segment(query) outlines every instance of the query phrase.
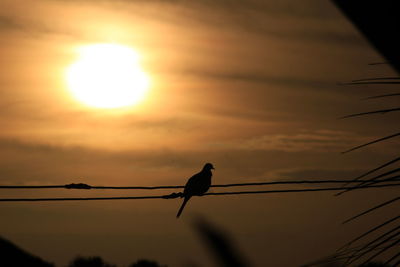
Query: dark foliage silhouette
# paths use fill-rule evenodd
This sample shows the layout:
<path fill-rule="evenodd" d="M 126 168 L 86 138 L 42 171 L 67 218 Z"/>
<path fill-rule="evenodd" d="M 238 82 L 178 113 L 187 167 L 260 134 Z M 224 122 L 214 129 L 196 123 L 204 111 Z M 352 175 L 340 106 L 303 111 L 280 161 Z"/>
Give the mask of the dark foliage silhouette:
<path fill-rule="evenodd" d="M 372 45 L 384 56 L 388 63 L 399 73 L 400 71 L 400 56 L 399 41 L 393 34 L 398 32 L 398 25 L 400 25 L 400 17 L 398 16 L 399 6 L 399 1 L 394 0 L 376 1 L 332 0 L 354 24 Z M 339 259 L 343 261 L 342 266 L 382 266 L 395 266 L 400 265 L 400 253 L 399 249 L 400 241 L 400 228 L 399 224 L 400 215 L 394 214 L 392 218 L 387 219 L 354 239 L 338 250 L 330 259 Z M 338 195 L 351 191 L 360 189 L 366 186 L 380 184 L 400 178 L 400 168 L 395 166 L 400 162 L 400 157 L 398 157 L 378 166 L 354 179 L 353 182 L 364 178 L 364 182 L 350 187 L 337 194 Z M 400 84 L 400 77 L 372 77 L 374 78 L 358 79 L 343 85 L 356 85 L 361 86 L 368 85 L 395 86 Z M 397 113 L 400 109 L 398 105 L 394 107 L 385 107 L 378 110 L 366 111 L 348 115 L 342 118 L 351 118 L 361 116 L 375 116 L 377 114 Z M 398 129 L 388 135 L 357 146 L 342 153 L 345 153 L 396 138 L 400 138 L 400 133 Z M 369 213 L 400 201 L 400 197 L 396 197 L 388 200 L 356 215 L 343 222 L 345 223 L 352 221 Z M 366 98 L 367 99 L 388 98 L 398 97 L 400 92 L 393 92 L 387 93 L 381 93 L 377 95 Z M 384 263 L 371 263 L 377 258 L 383 256 L 384 252 L 386 257 Z M 373 234 L 378 234 L 373 238 Z M 378 89 L 382 90 L 382 86 Z M 398 124 L 394 126 L 398 128 Z"/>
<path fill-rule="evenodd" d="M 0 238 L 0 266 L 9 267 L 54 267 L 54 265 L 50 263 L 44 261 L 38 257 L 32 255 L 26 252 L 15 245 L 9 241 L 2 238 Z"/>
<path fill-rule="evenodd" d="M 380 262 L 372 262 L 362 265 L 357 266 L 359 267 L 392 267 L 392 265 L 390 265 Z"/>
<path fill-rule="evenodd" d="M 116 267 L 116 265 L 112 265 L 105 262 L 104 262 L 102 258 L 98 257 L 84 257 L 78 256 L 67 266 L 70 267 Z"/>
<path fill-rule="evenodd" d="M 212 169 L 214 169 L 213 165 L 210 163 L 206 163 L 203 168 L 200 172 L 192 176 L 187 182 L 184 189 L 183 195 L 184 199 L 182 204 L 176 216 L 178 218 L 179 218 L 185 206 L 192 196 L 200 196 L 207 192 L 211 185 Z"/>
<path fill-rule="evenodd" d="M 400 71 L 400 40 L 393 35 L 398 32 L 399 19 L 398 15 L 400 4 L 398 0 L 370 1 L 339 0 L 332 0 L 364 35 L 368 40 L 386 59 L 399 73 Z"/>
<path fill-rule="evenodd" d="M 147 260 L 145 259 L 141 259 L 136 262 L 130 265 L 129 267 L 167 267 L 167 265 L 161 265 L 154 261 Z"/>

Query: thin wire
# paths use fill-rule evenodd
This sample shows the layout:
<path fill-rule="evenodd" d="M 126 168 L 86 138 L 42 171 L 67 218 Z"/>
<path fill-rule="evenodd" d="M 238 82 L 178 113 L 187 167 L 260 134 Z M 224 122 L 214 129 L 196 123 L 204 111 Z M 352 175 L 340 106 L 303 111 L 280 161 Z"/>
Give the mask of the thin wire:
<path fill-rule="evenodd" d="M 365 115 L 376 114 L 382 113 L 383 114 L 391 112 L 400 111 L 400 108 L 396 107 L 397 108 L 385 109 L 372 111 L 359 113 L 347 115 L 342 117 L 340 117 L 340 119 L 344 119 L 348 118 L 361 116 Z"/>
<path fill-rule="evenodd" d="M 373 63 L 368 63 L 368 65 L 386 65 L 391 63 L 389 62 L 371 62 Z"/>
<path fill-rule="evenodd" d="M 20 202 L 43 201 L 75 201 L 98 200 L 126 200 L 149 199 L 171 199 L 185 196 L 181 193 L 173 193 L 168 195 L 148 196 L 121 197 L 107 197 L 71 198 L 4 198 L 0 199 L 0 202 Z M 314 192 L 323 191 L 332 191 L 343 190 L 343 187 L 336 187 L 332 188 L 323 188 L 301 189 L 279 190 L 251 191 L 224 192 L 206 193 L 202 196 L 210 196 L 233 195 L 256 194 L 286 193 Z M 396 184 L 373 185 L 360 188 L 360 189 L 373 188 L 379 188 L 393 186 L 400 186 L 400 183 Z"/>
<path fill-rule="evenodd" d="M 400 80 L 400 77 L 379 77 L 377 78 L 368 78 L 353 80 L 350 82 L 358 82 L 371 81 L 388 80 Z"/>
<path fill-rule="evenodd" d="M 398 162 L 396 161 L 400 161 L 400 157 L 399 157 L 395 159 L 385 163 L 361 175 L 350 181 L 353 182 L 358 181 L 362 178 L 369 175 L 370 174 L 375 172 L 392 164 Z M 336 196 L 340 195 L 348 191 L 342 191 L 344 192 L 340 192 L 335 195 Z M 350 183 L 345 183 L 344 186 L 348 185 Z"/>
<path fill-rule="evenodd" d="M 369 145 L 383 141 L 394 137 L 400 136 L 400 133 L 397 133 L 377 139 L 361 145 L 357 146 L 345 151 L 341 152 L 342 154 L 350 152 Z"/>
<path fill-rule="evenodd" d="M 364 98 L 361 100 L 368 100 L 380 98 L 389 97 L 396 96 L 400 96 L 400 93 L 390 93 L 392 94 L 377 95 Z"/>
<path fill-rule="evenodd" d="M 365 237 L 375 231 L 399 219 L 400 219 L 400 215 L 397 216 L 392 218 L 378 225 L 371 229 L 347 243 L 336 251 L 339 252 L 340 252 L 346 249 L 352 245 L 354 243 Z"/>
<path fill-rule="evenodd" d="M 173 185 L 171 186 L 107 186 L 92 186 L 87 184 L 81 183 L 73 184 L 59 185 L 35 185 L 37 186 L 29 185 L 20 186 L 18 185 L 1 185 L 0 189 L 97 189 L 134 190 L 147 190 L 170 189 L 177 189 L 184 188 L 184 186 Z M 254 186 L 271 185 L 299 184 L 317 184 L 340 183 L 358 183 L 360 184 L 368 182 L 370 180 L 302 180 L 298 181 L 283 181 L 261 182 L 243 183 L 221 184 L 211 185 L 211 187 L 219 188 L 226 187 Z"/>
<path fill-rule="evenodd" d="M 395 198 L 380 204 L 363 212 L 352 217 L 346 220 L 341 224 L 343 224 L 347 223 L 353 220 L 362 216 L 375 210 L 390 204 L 399 200 L 400 200 L 400 197 L 397 197 Z"/>
<path fill-rule="evenodd" d="M 370 81 L 372 82 L 353 82 L 345 83 L 341 83 L 341 85 L 355 85 L 376 84 L 386 84 L 390 85 L 395 84 L 400 84 L 400 82 L 393 81 L 393 82 L 386 81 L 382 82 L 376 82 Z"/>

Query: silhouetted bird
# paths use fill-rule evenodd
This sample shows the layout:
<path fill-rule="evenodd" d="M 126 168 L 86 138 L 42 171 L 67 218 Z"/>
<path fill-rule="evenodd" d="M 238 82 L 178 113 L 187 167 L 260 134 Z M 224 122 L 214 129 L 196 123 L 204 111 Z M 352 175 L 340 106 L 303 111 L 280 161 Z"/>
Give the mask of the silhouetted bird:
<path fill-rule="evenodd" d="M 184 198 L 183 202 L 178 212 L 176 217 L 179 218 L 186 204 L 192 196 L 200 196 L 207 192 L 211 185 L 211 180 L 212 174 L 211 170 L 214 169 L 213 165 L 210 163 L 206 163 L 201 171 L 190 178 L 189 179 L 186 184 L 183 192 Z"/>

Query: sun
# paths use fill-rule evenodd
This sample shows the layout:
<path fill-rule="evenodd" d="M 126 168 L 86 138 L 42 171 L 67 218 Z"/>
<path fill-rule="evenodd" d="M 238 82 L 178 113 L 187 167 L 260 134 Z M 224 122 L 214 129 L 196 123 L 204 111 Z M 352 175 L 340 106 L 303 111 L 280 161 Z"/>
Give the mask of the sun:
<path fill-rule="evenodd" d="M 148 75 L 144 72 L 139 63 L 139 55 L 131 47 L 115 44 L 95 44 L 91 45 L 83 46 L 78 49 L 79 57 L 76 61 L 67 68 L 66 77 L 68 87 L 77 100 L 88 106 L 98 108 L 104 108 L 108 109 L 125 107 L 137 104 L 144 99 L 149 87 L 149 80 Z"/>

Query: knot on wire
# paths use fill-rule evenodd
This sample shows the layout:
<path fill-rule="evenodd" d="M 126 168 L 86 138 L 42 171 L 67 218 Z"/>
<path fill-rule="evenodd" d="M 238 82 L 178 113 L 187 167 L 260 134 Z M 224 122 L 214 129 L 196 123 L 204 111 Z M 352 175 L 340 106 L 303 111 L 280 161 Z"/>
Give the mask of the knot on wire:
<path fill-rule="evenodd" d="M 65 188 L 70 189 L 91 189 L 92 187 L 90 185 L 82 183 L 73 183 L 65 185 Z"/>
<path fill-rule="evenodd" d="M 171 199 L 180 197 L 180 198 L 184 197 L 184 194 L 181 192 L 177 193 L 172 193 L 168 195 L 163 196 L 162 198 L 167 199 Z"/>

